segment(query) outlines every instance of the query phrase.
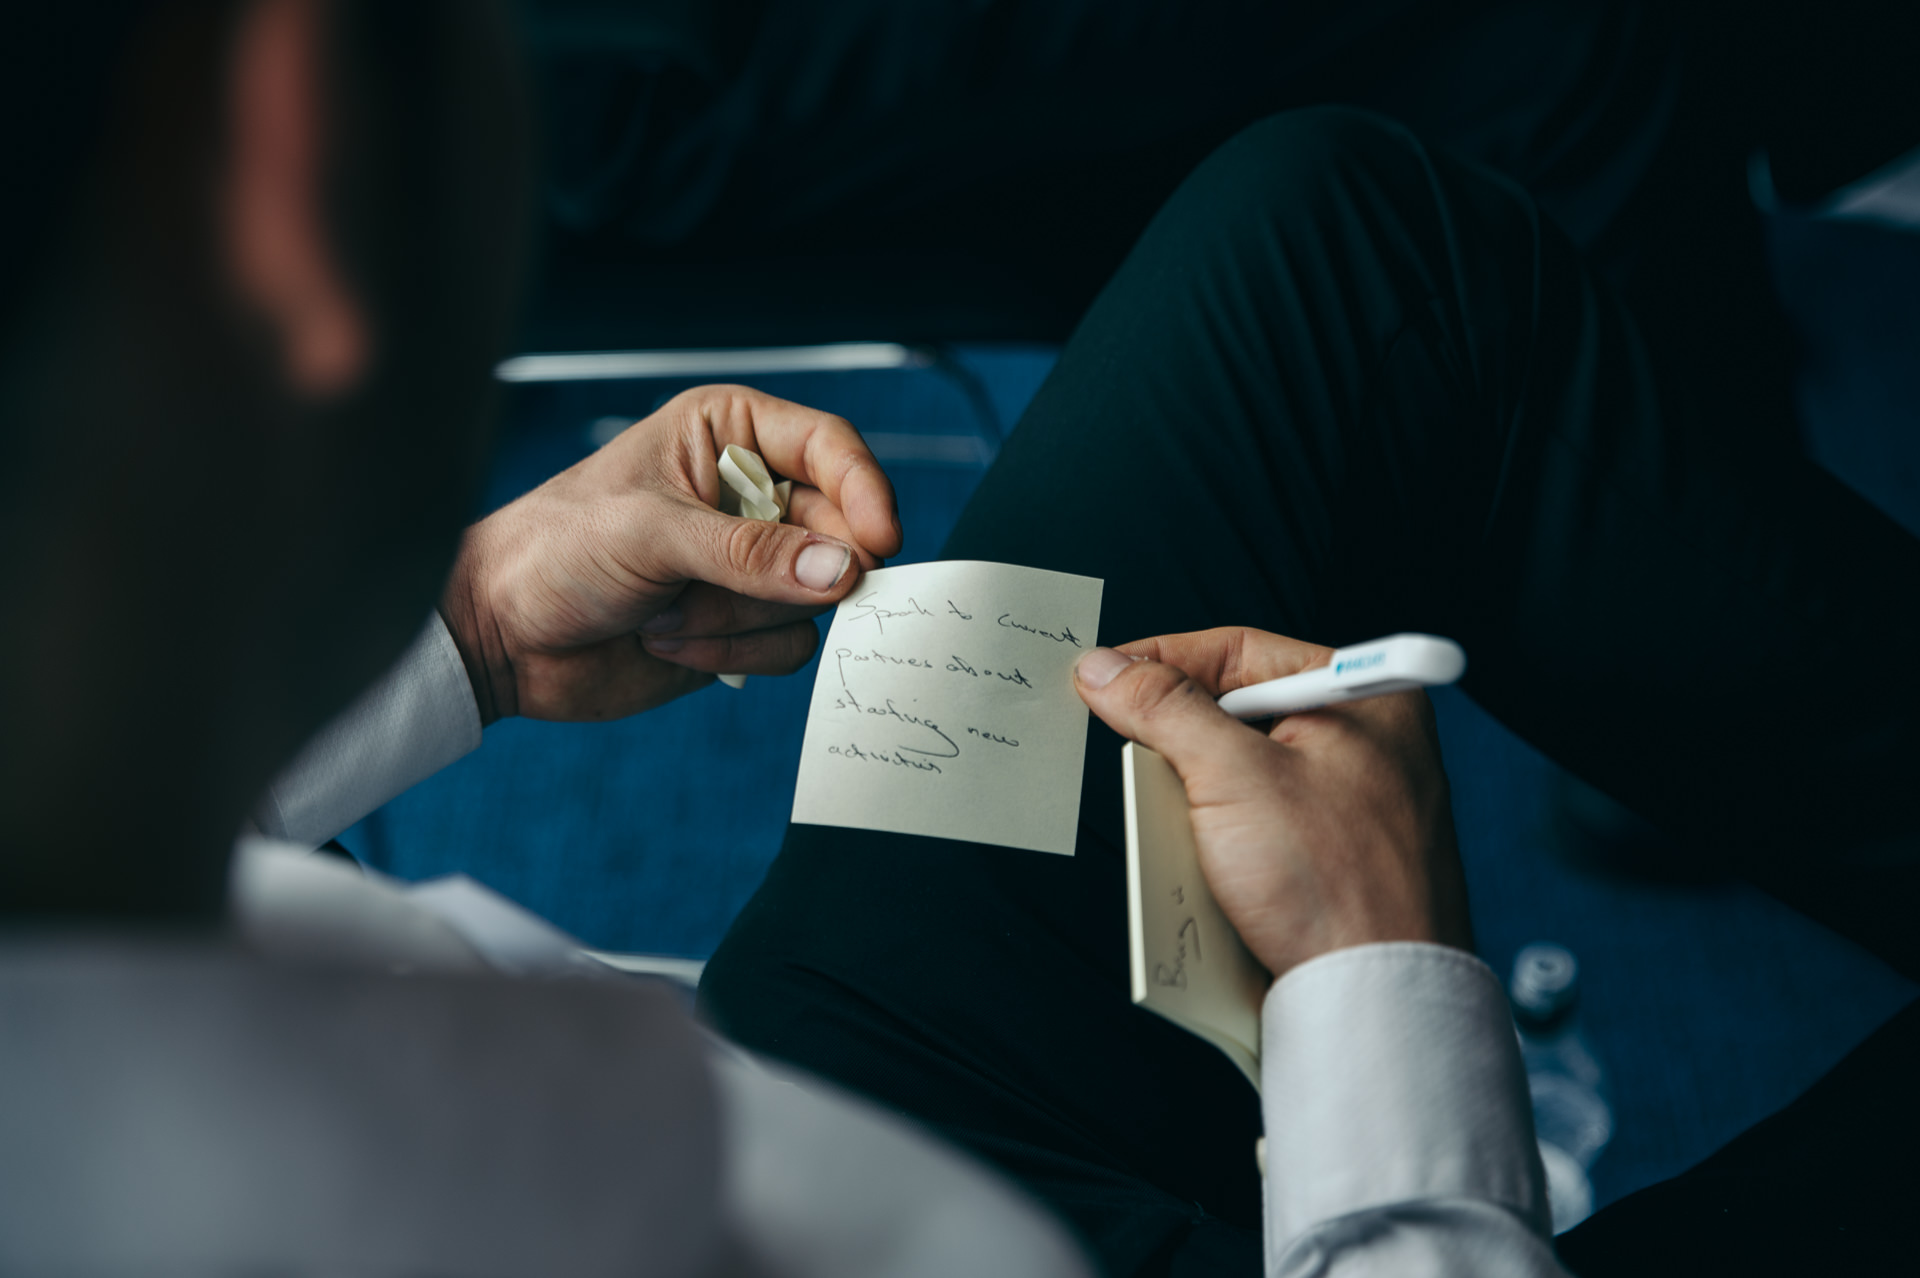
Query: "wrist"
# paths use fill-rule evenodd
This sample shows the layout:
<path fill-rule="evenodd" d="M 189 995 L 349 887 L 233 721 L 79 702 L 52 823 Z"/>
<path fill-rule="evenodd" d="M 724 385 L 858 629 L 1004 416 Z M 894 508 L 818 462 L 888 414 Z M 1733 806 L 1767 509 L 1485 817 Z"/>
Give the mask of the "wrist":
<path fill-rule="evenodd" d="M 517 713 L 517 693 L 513 668 L 497 626 L 492 621 L 483 590 L 478 586 L 478 575 L 471 569 L 470 543 L 462 548 L 461 555 L 439 605 L 439 612 L 463 661 L 482 727 Z"/>
<path fill-rule="evenodd" d="M 1248 948 L 1276 980 L 1299 967 L 1341 951 L 1387 944 L 1420 944 L 1473 952 L 1468 931 L 1465 942 L 1440 920 L 1416 911 L 1347 911 L 1327 907 L 1316 919 L 1306 920 L 1277 913 L 1286 923 L 1247 940 Z"/>

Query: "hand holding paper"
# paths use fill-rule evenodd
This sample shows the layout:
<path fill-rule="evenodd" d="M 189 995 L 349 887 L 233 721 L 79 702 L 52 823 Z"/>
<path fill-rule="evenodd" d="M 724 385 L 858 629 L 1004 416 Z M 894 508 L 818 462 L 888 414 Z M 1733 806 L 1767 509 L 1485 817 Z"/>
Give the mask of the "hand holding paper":
<path fill-rule="evenodd" d="M 1258 631 L 1235 628 L 1149 639 L 1089 654 L 1075 672 L 1083 698 L 1106 723 L 1165 758 L 1172 772 L 1161 771 L 1156 755 L 1137 751 L 1129 788 L 1140 792 L 1129 840 L 1137 844 L 1135 931 L 1149 963 L 1166 966 L 1161 1009 L 1185 1025 L 1204 1000 L 1210 1040 L 1228 1036 L 1244 1044 L 1245 973 L 1233 963 L 1212 966 L 1217 950 L 1181 968 L 1179 926 L 1165 893 L 1180 885 L 1182 857 L 1195 860 L 1209 890 L 1192 914 L 1202 947 L 1212 900 L 1259 964 L 1276 978 L 1311 958 L 1347 946 L 1394 940 L 1430 941 L 1472 949 L 1465 892 L 1430 705 L 1422 693 L 1400 693 L 1284 718 L 1265 734 L 1228 716 L 1214 699 L 1227 690 L 1296 673 L 1324 661 L 1332 651 Z M 1185 851 L 1166 825 L 1169 801 L 1163 781 L 1176 774 L 1188 806 L 1192 845 Z M 1156 1008 L 1155 991 L 1148 987 L 1145 1005 Z M 1197 991 L 1204 967 L 1210 986 Z"/>
<path fill-rule="evenodd" d="M 1429 941 L 1471 948 L 1464 887 L 1430 704 L 1422 693 L 1400 693 L 1284 718 L 1268 734 L 1233 719 L 1214 702 L 1221 691 L 1297 672 L 1323 661 L 1331 650 L 1255 630 L 1232 628 L 1144 640 L 1091 654 L 1077 670 L 1083 697 L 1107 724 L 1165 757 L 1184 782 L 1200 861 L 1220 906 L 1255 956 L 1276 977 L 1309 958 L 1346 946 L 1393 940 Z"/>
<path fill-rule="evenodd" d="M 583 461 L 469 529 L 441 608 L 467 667 L 484 722 L 515 712 L 534 718 L 602 720 L 634 713 L 705 685 L 719 672 L 787 673 L 806 663 L 818 640 L 810 619 L 853 589 L 861 573 L 900 548 L 891 486 L 859 436 L 845 420 L 744 388 L 719 386 L 684 392 Z M 771 469 L 793 479 L 785 522 L 744 519 L 720 511 L 724 484 L 720 464 L 730 446 L 759 453 Z M 762 467 L 773 506 L 781 493 Z"/>

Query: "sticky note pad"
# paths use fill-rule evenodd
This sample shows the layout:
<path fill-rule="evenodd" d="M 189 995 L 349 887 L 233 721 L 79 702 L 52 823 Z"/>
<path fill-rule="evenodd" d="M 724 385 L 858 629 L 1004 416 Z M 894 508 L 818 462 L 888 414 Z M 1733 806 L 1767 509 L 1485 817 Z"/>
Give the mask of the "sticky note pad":
<path fill-rule="evenodd" d="M 1126 825 L 1130 956 L 1132 999 L 1218 1047 L 1259 1089 L 1260 1018 L 1271 977 L 1246 947 L 1221 910 L 1200 867 L 1184 786 L 1171 766 L 1158 754 L 1132 741 L 1122 751 Z"/>

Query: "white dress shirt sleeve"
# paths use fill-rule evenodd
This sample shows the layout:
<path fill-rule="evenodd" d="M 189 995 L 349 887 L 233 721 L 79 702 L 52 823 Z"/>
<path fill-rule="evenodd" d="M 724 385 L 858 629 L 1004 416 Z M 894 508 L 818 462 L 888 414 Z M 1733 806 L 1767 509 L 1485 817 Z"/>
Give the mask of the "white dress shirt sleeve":
<path fill-rule="evenodd" d="M 1487 966 L 1464 952 L 1436 945 L 1396 943 L 1342 949 L 1303 964 L 1275 983 L 1264 1005 L 1262 1063 L 1266 1182 L 1266 1269 L 1270 1276 L 1471 1275 L 1481 1278 L 1564 1276 L 1550 1242 L 1549 1211 L 1533 1129 L 1526 1079 L 1503 988 Z"/>
<path fill-rule="evenodd" d="M 405 790 L 472 751 L 481 741 L 481 722 L 464 663 L 442 619 L 435 612 L 419 636 L 388 674 L 325 727 L 270 786 L 252 818 L 260 834 L 275 840 L 316 847 Z"/>

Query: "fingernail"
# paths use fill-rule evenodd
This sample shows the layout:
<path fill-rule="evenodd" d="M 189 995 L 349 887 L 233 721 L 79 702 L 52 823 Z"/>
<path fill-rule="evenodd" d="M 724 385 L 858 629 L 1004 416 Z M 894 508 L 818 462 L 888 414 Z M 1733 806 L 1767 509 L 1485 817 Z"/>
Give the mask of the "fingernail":
<path fill-rule="evenodd" d="M 828 591 L 841 579 L 851 559 L 850 550 L 842 545 L 825 542 L 815 542 L 805 547 L 798 555 L 795 564 L 795 576 L 802 585 L 817 591 Z"/>
<path fill-rule="evenodd" d="M 640 628 L 641 633 L 649 635 L 661 634 L 678 628 L 682 625 L 683 619 L 681 610 L 676 606 L 667 609 L 644 623 Z"/>
<path fill-rule="evenodd" d="M 671 638 L 647 636 L 643 640 L 643 644 L 648 651 L 666 654 L 676 653 L 681 650 L 686 642 L 684 638 L 675 637 Z"/>
<path fill-rule="evenodd" d="M 1075 674 L 1081 683 L 1092 689 L 1102 688 L 1112 681 L 1119 673 L 1138 660 L 1108 648 L 1101 647 L 1090 651 L 1079 660 L 1075 668 Z"/>

